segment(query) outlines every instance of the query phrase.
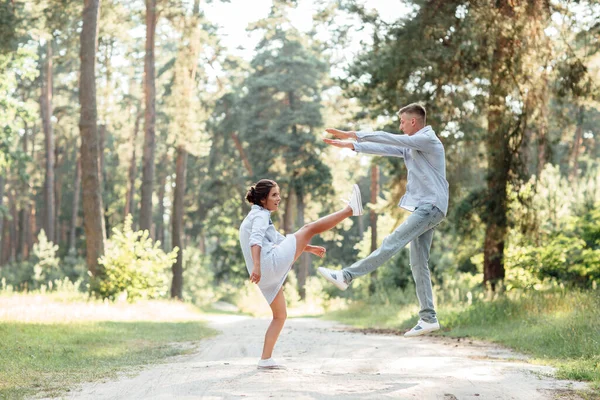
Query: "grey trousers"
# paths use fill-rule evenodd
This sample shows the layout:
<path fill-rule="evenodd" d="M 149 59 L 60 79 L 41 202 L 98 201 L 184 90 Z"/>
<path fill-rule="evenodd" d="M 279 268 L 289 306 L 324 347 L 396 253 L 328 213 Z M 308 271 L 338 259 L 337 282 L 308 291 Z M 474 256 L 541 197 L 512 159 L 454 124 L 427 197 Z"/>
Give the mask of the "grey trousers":
<path fill-rule="evenodd" d="M 443 212 L 433 205 L 427 204 L 418 207 L 405 221 L 388 236 L 384 240 L 381 246 L 364 259 L 360 260 L 348 267 L 343 269 L 344 277 L 347 283 L 351 282 L 354 278 L 368 274 L 389 260 L 410 242 L 410 262 L 420 308 L 419 315 L 423 321 L 432 323 L 437 321 L 436 313 L 434 308 L 431 279 L 428 264 L 434 229 L 444 218 Z"/>

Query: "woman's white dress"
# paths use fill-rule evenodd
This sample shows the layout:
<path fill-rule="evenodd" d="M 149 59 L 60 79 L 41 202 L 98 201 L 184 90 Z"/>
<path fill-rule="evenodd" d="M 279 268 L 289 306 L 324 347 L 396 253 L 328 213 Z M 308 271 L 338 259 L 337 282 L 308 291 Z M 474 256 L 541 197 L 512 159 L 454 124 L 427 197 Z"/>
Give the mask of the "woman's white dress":
<path fill-rule="evenodd" d="M 249 275 L 254 266 L 251 251 L 251 247 L 258 244 L 261 248 L 261 277 L 258 286 L 270 305 L 283 284 L 293 264 L 296 250 L 296 240 L 295 235 L 291 234 L 284 236 L 276 230 L 270 218 L 270 211 L 257 205 L 253 205 L 249 213 L 243 221 L 239 230 L 240 243 Z"/>

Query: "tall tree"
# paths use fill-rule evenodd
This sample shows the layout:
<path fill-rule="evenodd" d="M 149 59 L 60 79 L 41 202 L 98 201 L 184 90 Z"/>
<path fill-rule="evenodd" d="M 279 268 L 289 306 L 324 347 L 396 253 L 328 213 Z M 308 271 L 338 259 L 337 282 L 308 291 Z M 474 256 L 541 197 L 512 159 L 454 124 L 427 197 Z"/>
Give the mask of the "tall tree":
<path fill-rule="evenodd" d="M 155 35 L 157 20 L 157 0 L 146 0 L 146 39 L 144 65 L 144 84 L 145 104 L 144 127 L 145 133 L 142 160 L 142 183 L 141 188 L 140 229 L 151 231 L 152 217 L 152 199 L 154 186 L 155 164 L 155 149 L 156 99 L 155 76 Z"/>
<path fill-rule="evenodd" d="M 263 37 L 256 49 L 257 54 L 251 62 L 252 71 L 245 84 L 247 93 L 242 102 L 245 109 L 243 129 L 239 136 L 248 143 L 248 156 L 256 179 L 267 177 L 274 179 L 282 186 L 285 198 L 284 232 L 290 233 L 304 223 L 305 208 L 310 194 L 315 198 L 328 192 L 332 174 L 318 155 L 321 150 L 322 143 L 318 141 L 315 132 L 322 124 L 321 105 L 321 91 L 326 64 L 318 55 L 308 36 L 291 27 L 287 14 L 292 2 L 275 0 L 268 18 L 256 23 L 251 29 L 263 31 Z M 310 260 L 306 254 L 299 259 L 298 280 L 299 294 L 304 298 L 304 284 L 310 272 Z M 294 227 L 294 220 L 299 225 Z"/>
<path fill-rule="evenodd" d="M 172 265 L 173 277 L 171 288 L 171 297 L 183 300 L 183 250 L 185 245 L 184 240 L 184 199 L 186 188 L 186 181 L 188 153 L 188 140 L 186 136 L 198 129 L 199 125 L 195 120 L 195 112 L 191 112 L 198 109 L 194 105 L 196 82 L 196 77 L 198 70 L 198 60 L 202 45 L 202 27 L 200 23 L 200 17 L 199 0 L 194 0 L 191 15 L 185 15 L 180 20 L 183 42 L 179 49 L 175 63 L 173 97 L 177 99 L 176 111 L 173 117 L 173 128 L 177 134 L 176 145 L 176 172 L 173 203 L 172 222 L 172 244 L 179 249 L 176 262 Z"/>
<path fill-rule="evenodd" d="M 72 210 L 69 234 L 69 243 L 68 250 L 69 254 L 74 254 L 76 250 L 76 234 L 77 222 L 79 211 L 80 200 L 81 194 L 81 160 L 80 156 L 76 156 L 76 168 L 74 176 L 73 188 L 73 195 Z"/>
<path fill-rule="evenodd" d="M 55 168 L 55 142 L 53 129 L 51 120 L 53 112 L 52 102 L 53 90 L 53 66 L 52 37 L 46 41 L 45 48 L 45 60 L 41 74 L 42 80 L 40 102 L 40 107 L 45 140 L 45 169 L 46 171 L 44 185 L 44 221 L 43 226 L 47 237 L 49 241 L 54 242 L 55 214 L 54 172 Z"/>
<path fill-rule="evenodd" d="M 85 0 L 82 21 L 80 56 L 81 60 L 80 85 L 79 95 L 81 108 L 81 114 L 79 123 L 81 140 L 81 158 L 83 201 L 84 227 L 86 239 L 86 258 L 88 269 L 92 276 L 96 277 L 98 273 L 98 260 L 104 253 L 104 245 L 106 236 L 103 209 L 99 163 L 100 159 L 99 141 L 97 127 L 96 85 L 95 78 L 98 21 L 100 4 L 100 0 Z"/>
<path fill-rule="evenodd" d="M 138 135 L 139 131 L 140 122 L 142 115 L 141 113 L 137 113 L 135 120 L 134 129 L 131 141 L 131 154 L 130 163 L 128 171 L 128 181 L 127 188 L 126 201 L 124 213 L 125 218 L 128 214 L 133 214 L 134 203 L 135 181 L 137 174 L 137 160 L 136 156 L 137 140 Z"/>
<path fill-rule="evenodd" d="M 350 7 L 366 22 L 373 25 L 384 39 L 378 41 L 377 56 L 371 47 L 350 68 L 350 78 L 343 83 L 349 95 L 358 97 L 374 116 L 389 116 L 401 106 L 414 101 L 424 102 L 428 110 L 428 120 L 438 131 L 445 143 L 452 202 L 460 187 L 472 193 L 466 200 L 474 213 L 479 213 L 485 225 L 484 252 L 484 281 L 493 287 L 504 278 L 503 256 L 508 222 L 508 183 L 513 183 L 517 187 L 522 178 L 520 151 L 525 128 L 535 122 L 543 128 L 544 122 L 540 89 L 548 78 L 549 47 L 544 32 L 550 14 L 548 3 L 542 0 L 465 2 L 432 0 L 412 2 L 417 7 L 414 15 L 391 24 L 382 24 L 380 18 L 353 2 Z M 473 165 L 485 169 L 485 188 L 472 185 L 479 182 L 475 174 L 470 182 L 456 182 L 466 175 L 454 160 L 469 147 L 475 151 L 483 142 L 487 165 Z"/>

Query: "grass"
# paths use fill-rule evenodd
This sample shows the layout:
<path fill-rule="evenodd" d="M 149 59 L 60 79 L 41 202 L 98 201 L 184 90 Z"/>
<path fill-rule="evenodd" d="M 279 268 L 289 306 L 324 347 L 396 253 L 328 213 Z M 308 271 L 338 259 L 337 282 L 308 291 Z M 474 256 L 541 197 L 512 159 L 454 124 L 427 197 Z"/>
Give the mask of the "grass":
<path fill-rule="evenodd" d="M 595 389 L 600 389 L 600 298 L 597 292 L 556 291 L 545 293 L 532 293 L 517 297 L 502 297 L 492 302 L 479 302 L 465 310 L 449 312 L 446 318 L 447 336 L 467 336 L 485 339 L 500 343 L 530 355 L 543 362 L 547 362 L 557 367 L 557 378 L 590 381 Z"/>
<path fill-rule="evenodd" d="M 0 310 L 8 302 L 17 300 L 20 305 L 27 305 L 31 315 L 0 314 L 0 398 L 10 399 L 36 395 L 49 396 L 59 396 L 80 382 L 114 379 L 119 372 L 130 372 L 143 365 L 157 362 L 171 356 L 183 354 L 191 351 L 199 340 L 215 333 L 200 320 L 201 315 L 181 303 L 160 302 L 132 305 L 125 304 L 115 305 L 94 302 L 64 303 L 54 301 L 50 296 L 37 296 L 17 295 L 0 298 Z M 95 308 L 106 311 L 91 315 L 88 311 Z M 43 317 L 38 315 L 37 307 L 45 310 Z"/>
<path fill-rule="evenodd" d="M 600 391 L 600 294 L 596 291 L 581 292 L 577 291 L 556 290 L 548 292 L 516 292 L 503 295 L 493 300 L 476 300 L 471 305 L 463 304 L 443 304 L 439 306 L 439 318 L 443 327 L 440 335 L 455 337 L 472 337 L 502 344 L 531 356 L 533 361 L 557 367 L 557 378 L 588 381 L 593 391 Z M 328 313 L 326 317 L 361 328 L 380 328 L 406 330 L 416 323 L 417 308 L 413 305 L 375 305 L 355 304 L 346 310 Z"/>

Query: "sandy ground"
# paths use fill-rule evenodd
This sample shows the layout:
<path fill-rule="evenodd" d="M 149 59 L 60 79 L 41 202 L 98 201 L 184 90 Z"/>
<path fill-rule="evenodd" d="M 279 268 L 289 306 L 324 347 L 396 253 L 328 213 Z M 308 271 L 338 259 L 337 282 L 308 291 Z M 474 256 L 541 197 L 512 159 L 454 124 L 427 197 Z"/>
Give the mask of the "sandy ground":
<path fill-rule="evenodd" d="M 406 338 L 399 336 L 361 333 L 336 323 L 314 319 L 288 319 L 275 350 L 276 359 L 285 363 L 288 370 L 269 371 L 257 370 L 256 363 L 261 353 L 263 336 L 269 320 L 234 316 L 216 316 L 211 318 L 211 325 L 223 333 L 219 336 L 202 342 L 195 354 L 172 358 L 166 363 L 149 367 L 133 376 L 124 375 L 116 381 L 85 384 L 71 391 L 68 398 L 77 399 L 265 399 L 383 399 L 387 398 L 410 399 L 550 399 L 563 398 L 574 399 L 573 389 L 585 389 L 586 384 L 552 379 L 552 368 L 527 363 L 525 357 L 494 345 L 484 343 L 434 337 Z"/>

